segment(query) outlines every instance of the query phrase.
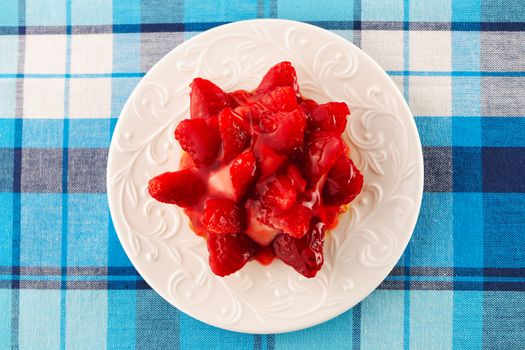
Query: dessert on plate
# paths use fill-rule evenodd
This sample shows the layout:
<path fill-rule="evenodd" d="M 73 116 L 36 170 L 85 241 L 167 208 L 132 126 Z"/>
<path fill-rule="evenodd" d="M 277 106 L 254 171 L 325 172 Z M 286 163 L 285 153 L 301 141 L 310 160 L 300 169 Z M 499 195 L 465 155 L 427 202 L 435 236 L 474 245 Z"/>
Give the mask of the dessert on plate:
<path fill-rule="evenodd" d="M 270 69 L 255 90 L 226 92 L 207 79 L 197 78 L 191 83 L 190 106 L 190 118 L 181 121 L 176 128 L 174 136 L 184 151 L 178 170 L 161 174 L 149 180 L 148 189 L 150 196 L 163 203 L 179 205 L 189 217 L 193 232 L 207 240 L 210 267 L 216 275 L 226 276 L 240 269 L 250 260 L 256 260 L 265 265 L 278 258 L 307 278 L 314 277 L 323 265 L 323 244 L 326 231 L 336 227 L 338 217 L 362 190 L 363 176 L 349 157 L 350 149 L 342 138 L 350 111 L 345 102 L 331 102 L 320 104 L 301 95 L 295 70 L 290 62 L 280 62 Z"/>

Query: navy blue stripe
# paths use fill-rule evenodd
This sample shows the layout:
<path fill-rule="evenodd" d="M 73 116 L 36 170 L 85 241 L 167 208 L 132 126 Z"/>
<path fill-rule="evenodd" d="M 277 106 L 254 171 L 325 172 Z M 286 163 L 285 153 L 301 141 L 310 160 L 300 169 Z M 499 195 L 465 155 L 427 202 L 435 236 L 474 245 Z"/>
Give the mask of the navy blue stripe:
<path fill-rule="evenodd" d="M 119 24 L 96 25 L 90 26 L 59 26 L 51 27 L 41 26 L 37 27 L 33 26 L 0 26 L 0 35 L 23 35 L 29 32 L 32 34 L 60 34 L 82 32 L 83 27 L 89 27 L 92 32 L 129 33 L 168 32 L 195 32 L 204 31 L 230 22 L 219 21 L 221 22 L 166 23 Z M 525 22 L 470 22 L 455 21 L 451 22 L 438 22 L 441 26 L 436 27 L 434 22 L 411 22 L 418 31 L 426 25 L 434 30 L 471 31 L 493 32 L 491 31 L 518 32 L 525 31 Z M 398 30 L 401 28 L 408 28 L 410 22 L 408 21 L 364 21 L 358 20 L 346 21 L 341 20 L 339 21 L 304 21 L 328 30 L 358 30 L 366 26 L 367 23 L 372 23 L 381 30 Z"/>
<path fill-rule="evenodd" d="M 12 289 L 14 292 L 20 289 L 31 289 L 76 290 L 150 290 L 151 288 L 143 279 L 131 280 L 107 280 L 69 281 L 65 284 L 58 280 L 46 280 L 6 279 L 0 281 L 0 289 Z M 410 289 L 406 289 L 406 281 L 393 281 L 387 279 L 377 288 L 383 290 L 404 290 L 406 295 L 410 295 L 409 290 L 454 291 L 525 291 L 525 282 L 521 281 L 456 281 L 452 282 L 448 281 L 410 281 Z M 270 334 L 267 339 L 267 347 L 270 349 L 274 348 L 275 341 Z M 410 306 L 405 303 L 405 307 Z M 410 333 L 405 333 L 408 337 Z"/>
<path fill-rule="evenodd" d="M 274 334 L 271 334 L 267 335 L 267 350 L 275 350 L 275 336 Z"/>
<path fill-rule="evenodd" d="M 20 269 L 16 267 L 20 265 L 21 257 L 21 194 L 22 162 L 22 150 L 17 148 L 22 147 L 23 139 L 23 89 L 24 83 L 22 79 L 17 81 L 16 107 L 17 111 L 21 115 L 17 115 L 14 124 L 14 144 L 16 148 L 13 153 L 13 211 L 12 234 L 12 255 L 11 264 L 14 266 L 12 270 L 14 278 L 10 283 L 12 289 L 13 287 L 11 302 L 11 349 L 19 349 L 19 331 L 20 295 L 18 291 L 20 287 L 19 281 Z M 26 7 L 25 0 L 18 1 L 18 22 L 19 26 L 18 35 L 24 35 L 25 31 L 21 28 L 25 27 Z M 24 67 L 25 55 L 25 48 L 22 48 L 19 42 L 18 53 L 18 70 L 20 71 Z"/>
<path fill-rule="evenodd" d="M 410 282 L 408 279 L 402 283 L 405 290 L 404 295 L 403 325 L 403 345 L 404 349 L 410 349 L 410 299 Z M 403 17 L 404 21 L 403 26 L 404 31 L 403 34 L 403 68 L 405 72 L 409 70 L 409 16 L 409 0 L 404 0 L 403 5 Z M 404 261 L 405 265 L 404 271 L 405 275 L 410 276 L 410 246 L 408 246 L 404 253 L 405 257 Z M 406 101 L 409 101 L 409 77 L 404 75 L 403 84 L 403 94 Z"/>
<path fill-rule="evenodd" d="M 355 350 L 359 350 L 361 347 L 361 304 L 358 304 L 353 308 L 352 313 L 352 349 Z"/>

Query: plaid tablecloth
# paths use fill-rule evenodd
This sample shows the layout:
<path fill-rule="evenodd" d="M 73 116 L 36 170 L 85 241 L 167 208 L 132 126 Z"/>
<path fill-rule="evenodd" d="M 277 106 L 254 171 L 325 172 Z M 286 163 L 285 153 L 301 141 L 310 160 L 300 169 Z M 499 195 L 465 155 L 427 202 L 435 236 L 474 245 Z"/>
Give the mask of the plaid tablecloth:
<path fill-rule="evenodd" d="M 0 9 L 0 349 L 178 349 L 449 349 L 525 349 L 525 3 L 521 0 L 492 1 L 402 0 L 349 1 L 283 0 L 183 1 L 139 0 L 1 0 Z M 266 336 L 233 333 L 204 325 L 167 304 L 139 277 L 122 250 L 110 220 L 105 191 L 105 167 L 111 134 L 124 102 L 143 74 L 169 50 L 199 32 L 226 22 L 257 17 L 279 17 L 306 21 L 331 30 L 360 46 L 384 67 L 403 92 L 415 116 L 424 147 L 425 165 L 425 190 L 420 218 L 409 248 L 385 282 L 361 304 L 332 321 L 304 331 Z"/>

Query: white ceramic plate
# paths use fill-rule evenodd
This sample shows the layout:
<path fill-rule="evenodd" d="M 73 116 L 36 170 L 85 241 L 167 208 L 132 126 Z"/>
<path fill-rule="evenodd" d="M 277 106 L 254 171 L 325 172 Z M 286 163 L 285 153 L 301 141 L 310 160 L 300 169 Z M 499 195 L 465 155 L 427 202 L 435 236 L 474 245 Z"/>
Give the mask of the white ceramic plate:
<path fill-rule="evenodd" d="M 149 285 L 175 307 L 199 320 L 218 327 L 241 332 L 258 333 L 274 333 L 296 330 L 315 325 L 338 315 L 355 305 L 377 287 L 392 269 L 407 245 L 417 220 L 423 189 L 423 166 L 421 146 L 413 118 L 401 94 L 385 72 L 365 53 L 344 39 L 320 28 L 299 22 L 280 20 L 254 20 L 233 23 L 218 27 L 196 36 L 177 47 L 156 64 L 139 83 L 127 102 L 119 118 L 110 148 L 107 175 L 108 196 L 112 217 L 121 243 L 136 268 Z M 243 89 L 252 90 L 270 66 L 287 59 L 295 66 L 303 95 L 321 102 L 344 101 L 350 106 L 351 114 L 345 135 L 352 146 L 351 157 L 365 176 L 364 190 L 341 219 L 338 227 L 326 236 L 324 266 L 315 278 L 308 280 L 278 260 L 267 268 L 251 261 L 239 272 L 225 278 L 216 277 L 209 269 L 205 241 L 190 230 L 187 218 L 177 206 L 158 203 L 147 195 L 147 180 L 163 172 L 177 170 L 181 150 L 172 135 L 179 120 L 189 117 L 189 84 L 195 76 L 210 79 L 226 90 Z"/>

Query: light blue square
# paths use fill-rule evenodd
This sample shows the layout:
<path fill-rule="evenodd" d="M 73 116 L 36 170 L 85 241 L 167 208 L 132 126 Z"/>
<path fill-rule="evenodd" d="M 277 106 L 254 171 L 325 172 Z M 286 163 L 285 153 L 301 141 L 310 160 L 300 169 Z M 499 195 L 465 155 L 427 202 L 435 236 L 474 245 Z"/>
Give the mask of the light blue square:
<path fill-rule="evenodd" d="M 2 96 L 2 101 L 0 104 L 0 118 L 14 118 L 16 109 L 16 79 L 0 79 L 0 96 Z"/>
<path fill-rule="evenodd" d="M 376 290 L 361 303 L 361 350 L 380 350 L 403 349 L 404 330 L 403 328 L 404 318 L 404 291 L 390 290 Z"/>
<path fill-rule="evenodd" d="M 0 61 L 0 74 L 3 73 L 13 74 L 17 73 L 18 53 L 18 36 L 14 35 L 5 35 L 0 37 L 0 47 L 2 51 L 2 58 Z"/>
<path fill-rule="evenodd" d="M 101 0 L 72 0 L 71 7 L 71 19 L 73 25 L 112 25 L 112 5 L 111 1 Z"/>
<path fill-rule="evenodd" d="M 479 268 L 483 267 L 483 193 L 466 193 L 453 193 L 453 199 L 454 235 L 453 239 L 454 245 L 454 267 L 466 267 Z"/>
<path fill-rule="evenodd" d="M 499 117 L 481 117 L 482 134 L 482 141 L 484 146 L 501 147 L 525 147 L 525 139 L 523 136 L 525 133 L 525 118 L 521 117 L 507 117 L 503 118 Z"/>
<path fill-rule="evenodd" d="M 15 139 L 15 119 L 9 118 L 11 119 L 0 119 L 0 147 L 4 147 L 6 148 L 13 147 L 15 144 L 14 137 Z"/>
<path fill-rule="evenodd" d="M 231 334 L 238 334 L 213 327 L 205 325 L 184 314 L 172 306 L 161 297 L 154 290 L 137 290 L 136 319 L 136 349 L 170 349 L 174 347 L 173 344 L 177 344 L 179 349 L 187 349 L 191 348 L 196 344 L 203 349 L 211 349 L 210 343 L 206 340 L 209 337 L 221 343 L 214 342 L 212 346 L 219 344 L 227 350 L 228 338 L 222 339 L 217 339 L 214 333 L 221 333 L 227 336 Z M 194 328 L 184 326 L 182 319 L 189 319 L 194 322 L 190 323 Z M 181 330 L 188 330 L 191 334 L 187 336 L 179 336 Z M 162 327 L 152 327 L 152 324 L 162 324 Z M 190 340 L 189 347 L 183 340 Z M 233 348 L 236 344 L 229 348 Z M 202 329 L 206 330 L 204 333 Z"/>
<path fill-rule="evenodd" d="M 479 147 L 482 145 L 481 118 L 479 117 L 453 117 L 452 122 L 452 140 L 454 146 Z"/>
<path fill-rule="evenodd" d="M 23 139 L 22 143 L 23 147 L 46 148 L 61 148 L 63 141 L 63 121 L 58 119 L 25 119 L 23 125 Z"/>
<path fill-rule="evenodd" d="M 278 7 L 278 16 L 281 18 L 309 21 L 324 21 L 328 18 L 332 21 L 352 21 L 354 17 L 353 1 L 328 1 L 308 0 L 302 1 L 299 6 L 296 0 L 280 0 L 277 5 Z"/>
<path fill-rule="evenodd" d="M 484 243 L 484 267 L 522 268 L 525 260 L 525 246 L 523 242 L 523 234 L 525 230 L 525 197 L 522 193 L 483 193 Z"/>
<path fill-rule="evenodd" d="M 482 1 L 463 0 L 452 0 L 452 20 L 456 22 L 480 22 L 481 2 Z"/>
<path fill-rule="evenodd" d="M 21 251 L 20 262 L 21 266 L 61 266 L 61 250 L 62 194 L 58 193 L 22 193 L 21 198 Z"/>
<path fill-rule="evenodd" d="M 107 266 L 107 244 L 109 212 L 106 194 L 92 194 L 68 194 L 68 266 Z"/>
<path fill-rule="evenodd" d="M 18 13 L 19 1 L 14 0 L 0 1 L 0 26 L 19 26 L 19 17 Z"/>
<path fill-rule="evenodd" d="M 106 348 L 107 340 L 107 290 L 68 290 L 66 297 L 66 337 L 65 341 L 67 348 L 72 349 L 97 350 Z"/>
<path fill-rule="evenodd" d="M 141 0 L 113 0 L 113 24 L 141 24 Z"/>
<path fill-rule="evenodd" d="M 141 68 L 141 33 L 132 33 L 130 34 L 113 34 L 113 72 L 140 72 Z"/>
<path fill-rule="evenodd" d="M 13 194 L 6 192 L 0 192 L 0 266 L 8 266 L 12 265 L 12 261 L 13 219 Z M 1 321 L 0 326 L 1 328 Z"/>
<path fill-rule="evenodd" d="M 0 289 L 0 310 L 3 310 L 0 313 L 0 338 L 5 349 L 11 349 L 11 328 L 12 306 L 12 294 L 13 294 L 11 289 Z"/>
<path fill-rule="evenodd" d="M 294 350 L 298 349 L 297 344 L 301 344 L 301 350 L 320 350 L 320 339 L 322 339 L 322 348 L 332 350 L 341 350 L 352 349 L 352 332 L 354 325 L 354 317 L 353 313 L 355 309 L 354 308 L 329 321 L 307 329 L 295 332 L 285 333 L 275 335 L 275 348 L 282 350 Z M 345 337 L 341 338 L 344 333 Z"/>
<path fill-rule="evenodd" d="M 56 349 L 60 348 L 60 304 L 61 290 L 45 290 L 23 289 L 20 292 L 19 331 L 19 343 L 21 349 L 30 349 L 36 346 L 41 349 Z"/>
<path fill-rule="evenodd" d="M 522 290 L 518 291 L 503 291 L 498 290 L 494 291 L 485 291 L 483 298 L 483 331 L 484 349 L 490 348 L 487 344 L 493 345 L 493 349 L 498 349 L 513 350 L 517 349 L 522 350 L 525 343 L 525 336 L 523 320 L 523 315 L 525 315 L 525 294 Z"/>
<path fill-rule="evenodd" d="M 122 109 L 125 103 L 133 90 L 140 80 L 140 78 L 117 78 L 112 80 L 112 95 L 111 116 L 115 117 L 119 116 Z"/>
<path fill-rule="evenodd" d="M 402 22 L 404 18 L 404 0 L 371 0 L 362 2 L 361 7 L 362 11 L 361 16 L 363 21 L 379 21 L 383 22 L 388 21 L 397 21 Z"/>
<path fill-rule="evenodd" d="M 69 147 L 74 148 L 108 148 L 110 143 L 110 119 L 71 119 L 69 122 Z"/>
<path fill-rule="evenodd" d="M 62 26 L 66 25 L 66 0 L 26 0 L 26 24 L 30 26 L 43 26 L 47 25 Z"/>
<path fill-rule="evenodd" d="M 253 335 L 233 332 L 213 327 L 203 323 L 191 317 L 181 313 L 179 321 L 180 337 L 180 349 L 192 349 L 197 343 L 200 349 L 210 349 L 217 348 L 217 344 L 220 344 L 221 349 L 253 350 Z M 278 349 L 287 349 L 279 345 Z M 158 349 L 163 347 L 157 346 Z"/>
<path fill-rule="evenodd" d="M 483 292 L 479 291 L 454 291 L 453 312 L 453 339 L 452 341 L 453 349 L 478 350 L 483 349 Z"/>
<path fill-rule="evenodd" d="M 523 22 L 525 15 L 525 8 L 523 0 L 505 0 L 504 2 L 496 1 L 483 1 L 481 8 L 481 22 Z"/>
<path fill-rule="evenodd" d="M 454 31 L 451 34 L 452 45 L 451 43 L 452 53 L 451 61 L 453 71 L 480 71 L 480 32 Z"/>
<path fill-rule="evenodd" d="M 184 22 L 188 22 L 192 23 L 199 22 L 218 22 L 233 21 L 256 18 L 257 16 L 257 0 L 238 0 L 234 2 L 230 1 L 212 0 L 207 1 L 195 0 L 186 0 L 184 3 Z"/>
<path fill-rule="evenodd" d="M 451 22 L 451 9 L 450 0 L 418 0 L 416 1 L 410 1 L 410 21 L 427 22 Z"/>
<path fill-rule="evenodd" d="M 481 105 L 480 101 L 481 89 L 481 80 L 479 76 L 474 76 L 464 77 L 452 76 L 452 114 L 456 116 L 479 116 L 481 113 Z"/>
<path fill-rule="evenodd" d="M 424 192 L 423 199 L 417 224 L 411 241 L 410 252 L 411 262 L 413 266 L 418 266 L 447 267 L 452 266 L 454 257 L 453 252 L 453 193 Z"/>
<path fill-rule="evenodd" d="M 452 118 L 448 117 L 416 117 L 415 119 L 417 127 L 421 140 L 422 146 L 451 146 L 452 142 Z"/>
<path fill-rule="evenodd" d="M 107 345 L 108 350 L 129 349 L 135 349 L 136 329 L 136 291 L 132 289 L 130 290 L 111 290 L 108 294 L 108 321 L 107 330 L 110 335 L 110 340 Z"/>
<path fill-rule="evenodd" d="M 199 1 L 189 4 L 188 2 L 176 1 L 152 0 L 142 0 L 141 7 L 141 23 L 181 23 L 184 17 L 184 6 L 188 6 L 187 11 L 199 14 L 205 11 L 206 6 L 214 6 L 212 5 L 207 5 L 209 1 L 203 2 Z M 214 12 L 207 12 L 201 15 L 208 18 L 208 21 L 213 21 Z"/>
<path fill-rule="evenodd" d="M 410 349 L 451 349 L 452 341 L 452 322 L 453 300 L 453 291 L 415 290 L 410 291 L 410 320 L 418 320 L 410 323 Z"/>
<path fill-rule="evenodd" d="M 122 266 L 127 267 L 132 267 L 133 265 L 124 251 L 116 233 L 114 226 L 110 218 L 109 226 L 108 249 L 109 254 L 108 259 L 108 267 L 120 267 Z"/>

